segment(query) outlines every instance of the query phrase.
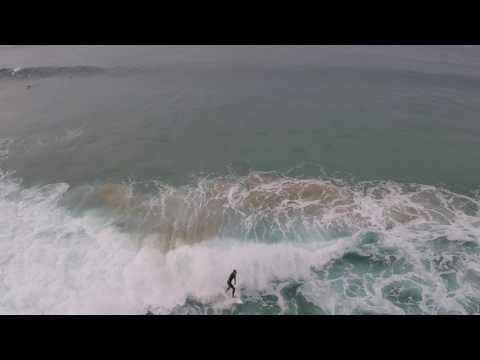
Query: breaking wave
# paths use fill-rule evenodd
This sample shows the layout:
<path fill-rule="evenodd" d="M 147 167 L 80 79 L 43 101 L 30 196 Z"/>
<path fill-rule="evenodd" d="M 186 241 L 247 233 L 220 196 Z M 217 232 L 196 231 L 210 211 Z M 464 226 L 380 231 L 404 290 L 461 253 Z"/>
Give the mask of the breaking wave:
<path fill-rule="evenodd" d="M 21 80 L 26 79 L 34 79 L 54 77 L 84 77 L 102 75 L 126 75 L 136 73 L 136 74 L 148 71 L 155 71 L 155 69 L 145 69 L 129 67 L 119 67 L 109 68 L 93 66 L 80 65 L 78 66 L 47 66 L 27 67 L 5 68 L 0 68 L 0 79 L 17 79 Z"/>
<path fill-rule="evenodd" d="M 101 74 L 106 72 L 106 69 L 90 66 L 80 66 L 58 67 L 53 67 L 45 66 L 47 67 L 5 68 L 0 68 L 0 78 L 16 78 L 20 79 L 31 78 L 39 78 L 57 76 L 83 76 L 96 75 Z"/>
<path fill-rule="evenodd" d="M 480 223 L 478 198 L 431 186 L 390 182 L 353 183 L 331 178 L 294 178 L 271 173 L 252 172 L 246 176 L 202 178 L 188 186 L 175 187 L 159 182 L 115 184 L 91 184 L 71 188 L 66 182 L 26 188 L 11 174 L 1 172 L 0 180 L 0 313 L 154 313 L 199 314 L 235 313 L 243 314 L 362 314 L 368 313 L 419 314 L 437 314 L 444 313 L 475 314 L 480 312 Z M 225 296 L 225 279 L 232 267 L 238 269 L 240 301 L 232 303 Z"/>

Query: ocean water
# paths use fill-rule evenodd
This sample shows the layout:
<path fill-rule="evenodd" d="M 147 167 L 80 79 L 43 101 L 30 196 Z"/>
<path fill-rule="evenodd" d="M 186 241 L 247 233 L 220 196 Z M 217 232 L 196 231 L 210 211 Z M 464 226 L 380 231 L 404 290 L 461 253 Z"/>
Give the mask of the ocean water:
<path fill-rule="evenodd" d="M 0 314 L 480 314 L 480 46 L 0 46 Z M 238 270 L 237 300 L 225 295 L 226 280 L 233 268 Z"/>

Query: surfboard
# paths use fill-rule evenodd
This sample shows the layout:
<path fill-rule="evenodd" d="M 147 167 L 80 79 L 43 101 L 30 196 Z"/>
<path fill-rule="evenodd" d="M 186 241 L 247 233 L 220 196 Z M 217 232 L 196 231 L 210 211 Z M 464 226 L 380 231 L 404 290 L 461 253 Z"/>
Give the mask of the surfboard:
<path fill-rule="evenodd" d="M 231 298 L 227 301 L 230 302 L 232 304 L 239 304 L 243 303 L 243 302 L 240 296 L 236 295 L 234 296 L 236 297 L 229 297 Z"/>
<path fill-rule="evenodd" d="M 235 304 L 239 304 L 243 303 L 237 288 L 236 294 L 235 292 L 235 297 L 232 297 L 231 292 L 227 293 L 223 292 L 224 293 L 219 294 L 212 299 L 212 303 L 219 307 L 224 308 L 229 307 Z"/>

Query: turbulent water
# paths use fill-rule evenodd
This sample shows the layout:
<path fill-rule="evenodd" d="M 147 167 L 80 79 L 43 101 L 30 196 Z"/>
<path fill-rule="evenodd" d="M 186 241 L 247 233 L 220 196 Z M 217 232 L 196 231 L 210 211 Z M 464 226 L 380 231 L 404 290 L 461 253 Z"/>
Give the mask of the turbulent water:
<path fill-rule="evenodd" d="M 0 47 L 0 314 L 480 314 L 480 122 L 480 76 L 479 47 L 229 47 Z M 226 279 L 233 268 L 238 271 L 237 300 L 225 296 Z"/>

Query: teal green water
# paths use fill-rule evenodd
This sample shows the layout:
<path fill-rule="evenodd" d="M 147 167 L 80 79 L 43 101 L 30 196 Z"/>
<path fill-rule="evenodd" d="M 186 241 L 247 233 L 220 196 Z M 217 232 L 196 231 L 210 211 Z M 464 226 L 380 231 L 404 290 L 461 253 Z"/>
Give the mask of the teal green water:
<path fill-rule="evenodd" d="M 478 47 L 438 46 L 184 47 L 1 47 L 0 52 L 0 219 L 0 313 L 106 313 L 243 314 L 477 314 L 480 310 L 479 216 L 480 150 L 480 72 Z M 224 297 L 224 281 L 233 267 L 239 268 L 239 304 Z"/>

